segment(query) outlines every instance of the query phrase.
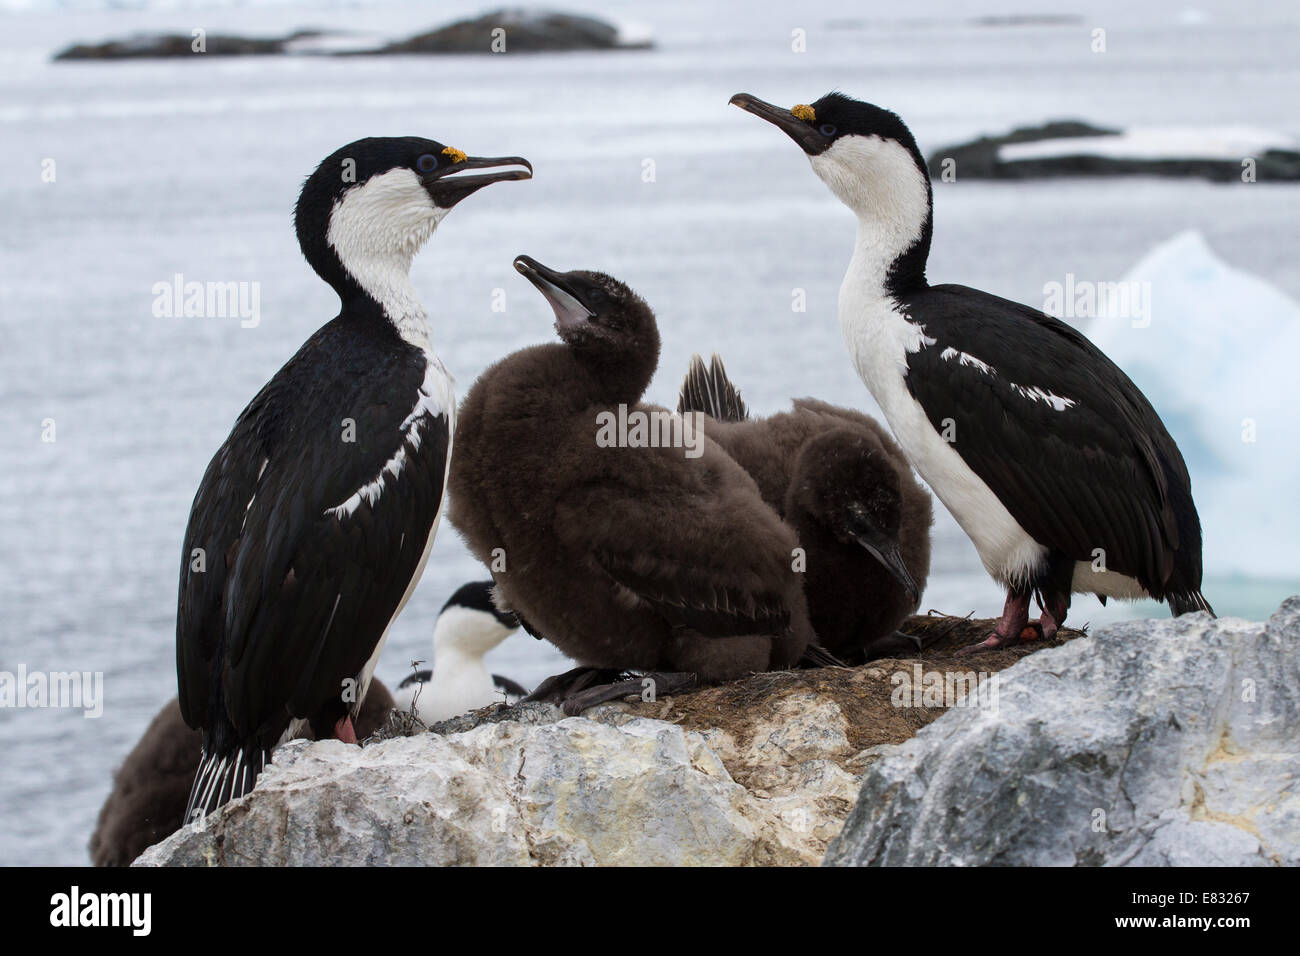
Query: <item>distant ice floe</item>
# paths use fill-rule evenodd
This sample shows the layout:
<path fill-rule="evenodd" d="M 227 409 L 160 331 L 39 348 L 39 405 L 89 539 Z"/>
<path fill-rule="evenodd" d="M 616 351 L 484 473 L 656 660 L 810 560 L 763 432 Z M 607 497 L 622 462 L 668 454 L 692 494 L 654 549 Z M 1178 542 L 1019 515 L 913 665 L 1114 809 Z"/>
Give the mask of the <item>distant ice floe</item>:
<path fill-rule="evenodd" d="M 1008 144 L 999 147 L 998 156 L 1001 161 L 1010 162 L 1082 155 L 1135 160 L 1192 159 L 1236 160 L 1274 150 L 1293 150 L 1297 148 L 1296 140 L 1280 132 L 1245 126 L 1211 127 L 1170 127 L 1136 127 L 1111 135 L 1058 138 Z"/>
<path fill-rule="evenodd" d="M 1152 402 L 1185 455 L 1204 532 L 1204 557 L 1207 573 L 1300 578 L 1300 328 L 1300 305 L 1263 279 L 1227 264 L 1214 253 L 1200 233 L 1191 229 L 1155 247 L 1126 274 L 1124 282 L 1150 283 L 1150 325 L 1119 319 L 1097 319 L 1085 330 L 1093 341 L 1132 378 Z"/>

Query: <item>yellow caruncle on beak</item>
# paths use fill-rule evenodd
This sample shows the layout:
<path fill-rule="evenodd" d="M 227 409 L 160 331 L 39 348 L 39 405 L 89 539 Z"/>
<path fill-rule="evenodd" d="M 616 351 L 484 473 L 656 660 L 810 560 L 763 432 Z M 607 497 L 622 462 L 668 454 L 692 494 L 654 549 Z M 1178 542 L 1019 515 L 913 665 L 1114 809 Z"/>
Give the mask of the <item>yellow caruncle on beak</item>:
<path fill-rule="evenodd" d="M 453 162 L 459 162 L 463 161 L 467 158 L 467 154 L 463 151 L 455 147 L 447 146 L 442 151 L 443 154 L 449 156 Z"/>
<path fill-rule="evenodd" d="M 800 104 L 794 106 L 790 112 L 798 119 L 811 123 L 816 119 L 814 108 L 808 105 Z"/>

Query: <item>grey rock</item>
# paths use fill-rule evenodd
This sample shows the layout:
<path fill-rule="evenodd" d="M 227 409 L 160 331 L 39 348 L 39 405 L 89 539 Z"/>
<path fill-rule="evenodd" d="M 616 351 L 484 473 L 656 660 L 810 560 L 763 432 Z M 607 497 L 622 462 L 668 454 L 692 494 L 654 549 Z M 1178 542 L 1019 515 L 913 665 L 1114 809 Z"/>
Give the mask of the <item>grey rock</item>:
<path fill-rule="evenodd" d="M 1092 637 L 1032 655 L 992 678 L 998 681 L 997 709 L 954 708 L 900 746 L 888 747 L 866 770 L 856 806 L 826 855 L 826 865 L 1299 865 L 1300 857 L 1300 598 L 1292 597 L 1265 625 L 1198 614 L 1164 621 L 1137 621 L 1100 628 Z"/>
<path fill-rule="evenodd" d="M 252 793 L 146 851 L 135 865 L 685 865 L 816 864 L 851 806 L 858 780 L 829 759 L 844 754 L 843 718 L 833 702 L 824 702 L 803 716 L 783 710 L 772 725 L 756 724 L 754 738 L 742 746 L 726 731 L 692 732 L 670 722 L 629 714 L 622 704 L 605 705 L 569 719 L 551 704 L 488 708 L 435 726 L 435 732 L 384 739 L 360 748 L 333 741 L 291 743 L 280 749 Z M 761 781 L 745 786 L 734 778 L 726 762 Z M 780 770 L 772 762 L 782 752 L 797 754 Z"/>

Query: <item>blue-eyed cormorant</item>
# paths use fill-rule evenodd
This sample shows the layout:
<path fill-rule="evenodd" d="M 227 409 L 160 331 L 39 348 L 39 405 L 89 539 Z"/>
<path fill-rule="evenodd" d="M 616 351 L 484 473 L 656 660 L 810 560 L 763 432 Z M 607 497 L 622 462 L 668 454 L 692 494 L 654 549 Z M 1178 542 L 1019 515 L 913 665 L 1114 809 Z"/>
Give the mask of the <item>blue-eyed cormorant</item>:
<path fill-rule="evenodd" d="M 1212 609 L 1202 594 L 1201 530 L 1183 457 L 1150 403 L 1127 376 L 1076 329 L 1037 310 L 963 285 L 930 285 L 925 273 L 932 235 L 932 191 L 926 164 L 908 128 L 893 112 L 833 92 L 810 104 L 786 110 L 741 93 L 730 102 L 778 126 L 805 151 L 815 172 L 858 219 L 856 244 L 838 299 L 841 326 L 851 358 L 913 465 L 971 538 L 987 571 L 1009 589 L 1003 616 L 995 631 L 975 648 L 1003 646 L 1039 634 L 1051 637 L 1065 618 L 1072 592 L 1167 601 L 1173 614 Z M 1044 610 L 1037 624 L 1028 625 L 1030 600 L 1036 593 Z"/>
<path fill-rule="evenodd" d="M 310 265 L 340 295 L 341 312 L 313 335 L 252 400 L 209 465 L 194 500 L 184 541 L 178 601 L 177 646 L 180 709 L 186 723 L 203 731 L 203 753 L 186 812 L 187 821 L 249 791 L 278 741 L 307 724 L 313 736 L 355 740 L 353 725 L 387 632 L 421 577 L 438 524 L 451 451 L 455 407 L 452 381 L 432 347 L 430 322 L 409 278 L 411 259 L 453 205 L 487 184 L 530 177 L 530 166 L 521 158 L 481 159 L 428 139 L 407 137 L 361 139 L 328 156 L 305 182 L 295 210 L 299 244 Z"/>
<path fill-rule="evenodd" d="M 394 694 L 397 708 L 412 713 L 428 725 L 498 702 L 514 703 L 529 692 L 513 680 L 489 672 L 483 658 L 520 627 L 514 614 L 499 610 L 492 601 L 493 582 L 489 580 L 464 584 L 450 597 L 439 614 L 433 633 L 433 668 L 420 670 L 403 680 Z"/>

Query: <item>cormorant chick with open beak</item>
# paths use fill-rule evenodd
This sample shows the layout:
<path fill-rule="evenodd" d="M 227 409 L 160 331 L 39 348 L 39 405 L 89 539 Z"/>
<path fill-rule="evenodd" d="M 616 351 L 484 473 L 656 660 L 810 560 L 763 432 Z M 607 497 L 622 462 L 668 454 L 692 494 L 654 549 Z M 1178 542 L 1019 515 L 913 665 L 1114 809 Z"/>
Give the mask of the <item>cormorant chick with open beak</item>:
<path fill-rule="evenodd" d="M 563 698 L 566 712 L 574 713 L 601 701 L 645 691 L 645 681 L 590 686 L 629 671 L 645 672 L 658 695 L 796 664 L 812 639 L 800 574 L 791 567 L 797 540 L 742 468 L 694 427 L 697 423 L 639 402 L 657 367 L 660 342 L 653 311 L 624 284 L 604 274 L 582 271 L 558 273 L 522 255 L 514 267 L 539 289 L 554 311 L 561 343 L 527 347 L 494 364 L 474 384 L 458 412 L 458 463 L 451 476 L 449 517 L 476 556 L 493 569 L 498 597 L 533 635 L 542 636 L 583 666 L 542 683 L 533 699 Z"/>

